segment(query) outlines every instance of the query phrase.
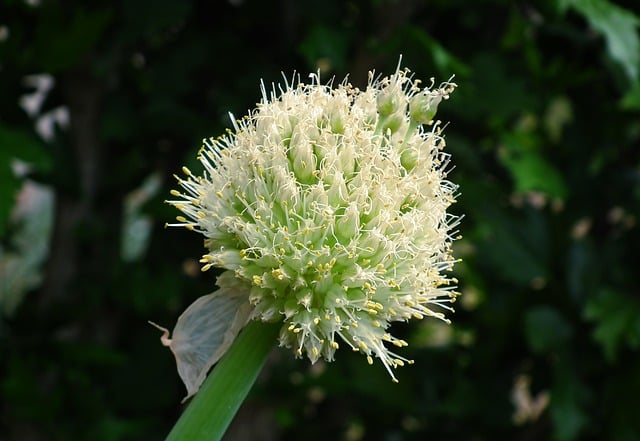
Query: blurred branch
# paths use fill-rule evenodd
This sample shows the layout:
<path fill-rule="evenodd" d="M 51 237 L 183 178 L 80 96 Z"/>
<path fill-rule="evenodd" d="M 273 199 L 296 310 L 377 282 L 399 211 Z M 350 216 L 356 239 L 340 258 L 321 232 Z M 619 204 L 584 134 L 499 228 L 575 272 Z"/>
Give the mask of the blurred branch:
<path fill-rule="evenodd" d="M 71 192 L 67 187 L 59 188 L 56 197 L 54 224 L 50 247 L 51 253 L 45 272 L 45 276 L 40 301 L 40 305 L 43 310 L 74 292 L 69 290 L 70 281 L 75 278 L 78 267 L 79 248 L 78 229 L 90 221 L 102 171 L 103 155 L 97 132 L 100 107 L 104 89 L 101 83 L 84 67 L 65 74 L 62 79 L 63 96 L 69 110 L 70 118 L 69 136 L 73 157 L 66 160 L 75 165 L 79 176 L 79 192 Z M 73 299 L 66 298 L 65 303 Z"/>

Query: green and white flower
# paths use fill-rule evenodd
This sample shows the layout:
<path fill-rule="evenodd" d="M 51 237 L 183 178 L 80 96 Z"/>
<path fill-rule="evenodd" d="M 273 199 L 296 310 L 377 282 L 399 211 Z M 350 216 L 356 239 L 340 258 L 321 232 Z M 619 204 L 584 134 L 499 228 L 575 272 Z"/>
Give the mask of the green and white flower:
<path fill-rule="evenodd" d="M 448 322 L 443 313 L 456 298 L 455 279 L 448 274 L 455 261 L 450 248 L 459 218 L 446 211 L 455 200 L 456 186 L 446 179 L 449 163 L 440 122 L 434 120 L 438 104 L 457 87 L 453 82 L 422 88 L 407 70 L 398 69 L 393 75 L 378 79 L 370 72 L 368 87 L 362 91 L 345 81 L 339 85 L 322 84 L 317 75 L 311 75 L 309 83 L 295 81 L 269 91 L 262 85 L 262 101 L 223 137 L 206 140 L 198 156 L 205 169 L 199 176 L 184 168 L 185 178 L 177 178 L 183 190 L 171 192 L 177 198 L 168 202 L 184 213 L 173 226 L 182 226 L 204 234 L 207 253 L 201 258 L 203 272 L 214 266 L 226 270 L 218 280 L 220 290 L 197 301 L 180 318 L 172 340 L 165 338 L 181 364 L 197 365 L 186 381 L 190 396 L 196 391 L 208 371 L 248 319 L 282 323 L 279 343 L 312 360 L 333 360 L 337 349 L 343 345 L 363 354 L 370 364 L 378 357 L 395 382 L 394 368 L 411 362 L 393 351 L 408 344 L 388 333 L 391 322 L 434 317 Z"/>

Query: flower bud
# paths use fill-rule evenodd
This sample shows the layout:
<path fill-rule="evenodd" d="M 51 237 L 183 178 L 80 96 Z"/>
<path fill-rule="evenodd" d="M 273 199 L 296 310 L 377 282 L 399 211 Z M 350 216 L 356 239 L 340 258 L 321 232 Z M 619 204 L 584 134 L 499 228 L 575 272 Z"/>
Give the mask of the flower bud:
<path fill-rule="evenodd" d="M 411 120 L 419 124 L 429 124 L 432 122 L 437 110 L 438 104 L 442 101 L 442 96 L 436 91 L 435 93 L 427 92 L 419 93 L 412 97 L 409 104 Z"/>

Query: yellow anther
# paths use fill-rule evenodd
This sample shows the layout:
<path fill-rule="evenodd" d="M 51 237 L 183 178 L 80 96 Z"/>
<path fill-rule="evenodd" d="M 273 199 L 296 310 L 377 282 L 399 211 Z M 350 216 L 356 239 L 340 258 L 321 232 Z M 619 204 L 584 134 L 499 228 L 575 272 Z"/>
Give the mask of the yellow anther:
<path fill-rule="evenodd" d="M 373 363 L 373 358 L 371 356 L 367 356 L 367 363 L 370 365 L 374 364 Z"/>

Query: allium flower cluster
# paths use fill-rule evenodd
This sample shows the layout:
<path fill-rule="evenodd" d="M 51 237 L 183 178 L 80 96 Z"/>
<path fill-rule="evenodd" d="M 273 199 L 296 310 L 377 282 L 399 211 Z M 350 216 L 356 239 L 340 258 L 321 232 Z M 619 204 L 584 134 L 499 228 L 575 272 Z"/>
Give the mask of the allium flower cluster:
<path fill-rule="evenodd" d="M 455 199 L 456 186 L 446 179 L 449 157 L 443 150 L 442 124 L 434 119 L 438 104 L 452 92 L 456 85 L 450 82 L 424 88 L 405 70 L 398 69 L 393 75 L 381 78 L 370 73 L 368 86 L 363 91 L 345 82 L 337 86 L 321 84 L 317 75 L 311 75 L 309 84 L 297 81 L 269 91 L 262 85 L 262 101 L 223 137 L 206 140 L 198 156 L 205 169 L 199 176 L 184 168 L 185 178 L 178 178 L 182 191 L 171 192 L 177 199 L 169 202 L 184 213 L 177 224 L 204 234 L 207 253 L 202 257 L 203 271 L 215 266 L 226 270 L 217 281 L 223 293 L 233 286 L 235 303 L 250 305 L 242 319 L 282 323 L 279 339 L 280 345 L 292 348 L 297 356 L 307 356 L 313 363 L 322 358 L 331 361 L 340 345 L 362 353 L 370 364 L 378 357 L 395 382 L 393 369 L 410 361 L 392 351 L 408 344 L 387 332 L 392 322 L 432 316 L 447 321 L 443 312 L 455 298 L 454 279 L 447 274 L 454 264 L 451 245 L 458 218 L 446 211 Z"/>

